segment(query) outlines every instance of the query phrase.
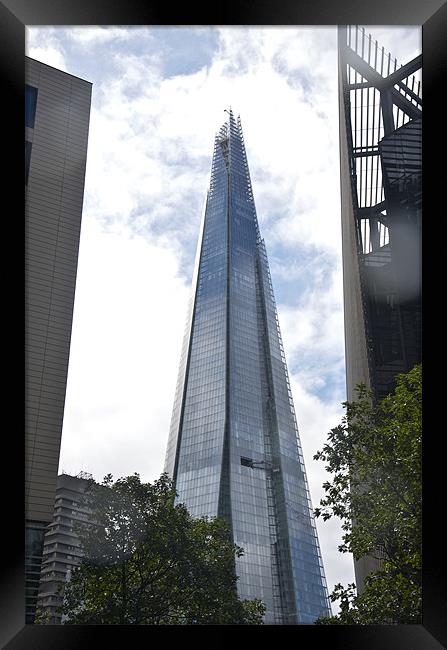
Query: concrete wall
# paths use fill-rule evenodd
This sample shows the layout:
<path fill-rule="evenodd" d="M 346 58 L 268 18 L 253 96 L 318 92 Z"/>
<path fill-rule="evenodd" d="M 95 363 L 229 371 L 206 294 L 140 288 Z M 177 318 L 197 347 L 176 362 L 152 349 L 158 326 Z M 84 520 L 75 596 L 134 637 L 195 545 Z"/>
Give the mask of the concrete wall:
<path fill-rule="evenodd" d="M 341 214 L 342 238 L 344 313 L 346 371 L 347 398 L 350 402 L 355 396 L 354 387 L 359 383 L 365 383 L 369 388 L 371 384 L 367 352 L 367 345 L 363 312 L 359 264 L 357 253 L 355 216 L 353 206 L 345 115 L 345 108 L 343 98 L 343 88 L 341 74 L 339 74 L 340 157 L 341 191 Z"/>
<path fill-rule="evenodd" d="M 354 387 L 359 383 L 365 383 L 367 387 L 371 389 L 371 381 L 367 350 L 367 340 L 362 300 L 359 263 L 357 249 L 356 228 L 351 184 L 347 132 L 344 100 L 343 95 L 343 80 L 341 70 L 339 76 L 339 97 L 341 204 L 342 242 L 343 274 L 345 347 L 347 400 L 352 402 L 356 396 Z M 363 589 L 364 579 L 367 574 L 379 568 L 379 562 L 369 556 L 365 556 L 358 561 L 354 561 L 354 565 L 357 589 L 361 593 Z"/>

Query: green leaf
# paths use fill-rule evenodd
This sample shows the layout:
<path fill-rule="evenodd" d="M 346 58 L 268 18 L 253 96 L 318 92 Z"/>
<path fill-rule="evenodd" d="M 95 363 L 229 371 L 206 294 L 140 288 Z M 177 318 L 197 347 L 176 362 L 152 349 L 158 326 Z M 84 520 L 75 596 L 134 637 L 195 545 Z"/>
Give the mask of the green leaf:
<path fill-rule="evenodd" d="M 408 374 L 397 375 L 396 390 L 376 405 L 363 384 L 357 387 L 357 401 L 343 403 L 346 413 L 340 425 L 332 429 L 328 435 L 328 443 L 313 457 L 328 463 L 327 468 L 334 478 L 324 483 L 325 497 L 319 502 L 323 509 L 315 508 L 315 514 L 326 520 L 333 516 L 339 517 L 345 532 L 339 551 L 352 553 L 356 559 L 369 555 L 381 557 L 381 570 L 368 575 L 362 595 L 355 594 L 350 584 L 347 589 L 338 584 L 331 595 L 333 601 L 341 600 L 339 616 L 318 620 L 317 624 L 368 624 L 421 622 L 421 449 L 422 427 L 422 366 L 417 364 Z"/>

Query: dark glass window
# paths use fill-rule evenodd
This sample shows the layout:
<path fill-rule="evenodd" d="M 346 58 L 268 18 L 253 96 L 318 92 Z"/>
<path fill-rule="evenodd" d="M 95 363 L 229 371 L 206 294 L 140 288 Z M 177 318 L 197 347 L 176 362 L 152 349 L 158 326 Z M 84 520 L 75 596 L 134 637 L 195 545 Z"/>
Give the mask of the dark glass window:
<path fill-rule="evenodd" d="M 27 127 L 34 128 L 35 115 L 36 109 L 37 97 L 38 89 L 32 86 L 26 85 L 25 88 L 25 126 Z"/>
<path fill-rule="evenodd" d="M 30 161 L 31 155 L 32 143 L 28 141 L 25 141 L 25 182 L 26 186 L 28 184 L 28 180 Z"/>

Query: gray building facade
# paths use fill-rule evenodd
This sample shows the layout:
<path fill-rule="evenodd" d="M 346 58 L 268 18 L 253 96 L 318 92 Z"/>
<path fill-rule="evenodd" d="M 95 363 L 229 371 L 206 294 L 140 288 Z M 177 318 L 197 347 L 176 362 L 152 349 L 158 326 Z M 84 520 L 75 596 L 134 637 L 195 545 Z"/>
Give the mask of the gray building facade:
<path fill-rule="evenodd" d="M 396 374 L 408 372 L 421 360 L 421 247 L 422 97 L 421 80 L 414 75 L 422 68 L 422 54 L 402 65 L 362 28 L 349 26 L 339 28 L 339 104 L 340 126 L 341 206 L 347 397 L 350 402 L 356 398 L 355 386 L 363 382 L 372 390 L 376 402 L 394 390 Z M 357 587 L 362 592 L 365 575 L 380 567 L 380 560 L 367 556 L 354 563 Z"/>
<path fill-rule="evenodd" d="M 60 624 L 62 617 L 60 610 L 63 600 L 64 586 L 73 568 L 78 566 L 83 555 L 78 534 L 76 530 L 76 522 L 84 523 L 89 521 L 90 515 L 83 503 L 83 496 L 91 483 L 92 475 L 82 472 L 75 476 L 64 474 L 58 475 L 52 522 L 47 526 L 44 540 L 43 555 L 37 604 L 39 615 L 47 616 L 46 623 L 51 624 Z"/>
<path fill-rule="evenodd" d="M 71 333 L 83 197 L 92 85 L 88 82 L 27 57 L 25 77 L 25 220 L 26 245 L 25 294 L 26 322 L 25 355 L 26 366 L 25 427 L 26 605 L 26 623 L 33 623 L 38 589 L 45 527 L 52 522 L 59 458 Z"/>
<path fill-rule="evenodd" d="M 215 139 L 210 182 L 200 231 L 190 304 L 185 333 L 166 457 L 165 469 L 175 482 L 179 501 L 185 503 L 193 516 L 218 516 L 227 520 L 234 543 L 244 548 L 244 555 L 235 561 L 240 598 L 259 598 L 267 605 L 265 624 L 312 624 L 319 616 L 331 614 L 323 566 L 310 498 L 264 241 L 260 235 L 240 120 L 230 111 Z"/>

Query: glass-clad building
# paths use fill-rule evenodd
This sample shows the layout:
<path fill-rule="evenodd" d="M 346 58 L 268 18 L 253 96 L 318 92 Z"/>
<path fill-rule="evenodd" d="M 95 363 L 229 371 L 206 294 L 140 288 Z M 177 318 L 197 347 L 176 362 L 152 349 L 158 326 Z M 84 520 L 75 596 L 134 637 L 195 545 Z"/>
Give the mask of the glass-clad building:
<path fill-rule="evenodd" d="M 187 320 L 166 457 L 165 469 L 175 481 L 179 501 L 185 503 L 193 516 L 221 516 L 228 522 L 235 543 L 244 548 L 244 555 L 235 562 L 240 598 L 259 598 L 267 605 L 265 624 L 311 624 L 321 615 L 331 615 L 322 561 L 310 498 L 264 242 L 259 231 L 240 120 L 230 111 L 215 139 L 210 182 L 201 224 L 191 298 Z"/>

